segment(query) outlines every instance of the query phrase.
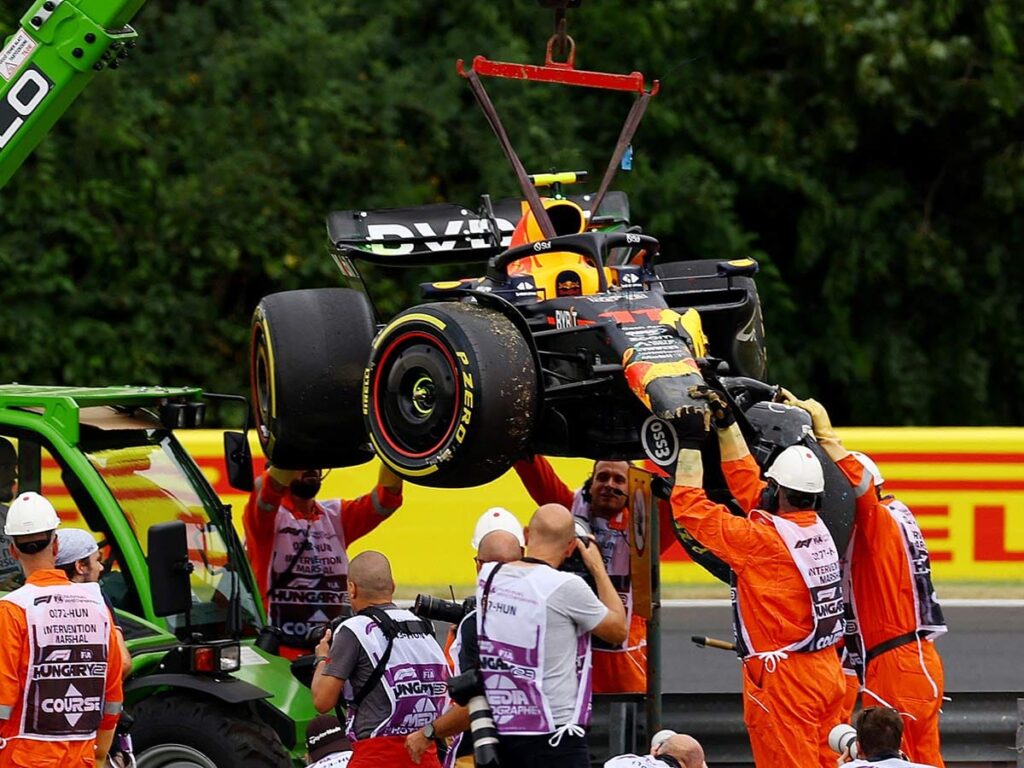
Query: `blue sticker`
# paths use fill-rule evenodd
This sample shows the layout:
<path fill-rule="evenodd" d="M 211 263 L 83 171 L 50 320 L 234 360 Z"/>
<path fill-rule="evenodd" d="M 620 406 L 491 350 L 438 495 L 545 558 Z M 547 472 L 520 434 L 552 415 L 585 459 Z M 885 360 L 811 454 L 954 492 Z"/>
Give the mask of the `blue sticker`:
<path fill-rule="evenodd" d="M 631 144 L 627 146 L 622 158 L 620 166 L 623 171 L 631 171 L 633 166 L 633 149 Z"/>

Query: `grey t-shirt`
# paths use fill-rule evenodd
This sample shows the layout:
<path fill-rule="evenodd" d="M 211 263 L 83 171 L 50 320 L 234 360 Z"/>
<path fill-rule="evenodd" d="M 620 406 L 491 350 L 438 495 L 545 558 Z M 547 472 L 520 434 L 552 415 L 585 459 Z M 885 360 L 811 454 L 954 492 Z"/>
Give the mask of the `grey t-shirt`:
<path fill-rule="evenodd" d="M 0 590 L 13 590 L 24 583 L 23 573 L 20 565 L 10 552 L 9 545 L 11 540 L 3 532 L 6 522 L 8 505 L 0 503 Z"/>
<path fill-rule="evenodd" d="M 579 576 L 573 575 L 550 594 L 547 604 L 547 623 L 544 644 L 544 664 L 542 689 L 548 700 L 555 725 L 562 726 L 572 720 L 578 689 L 578 681 L 576 672 L 578 636 L 593 630 L 606 617 L 608 610 Z M 521 578 L 534 568 L 543 568 L 549 566 L 511 563 L 502 567 L 501 576 Z"/>
<path fill-rule="evenodd" d="M 332 639 L 329 661 L 323 671 L 324 674 L 347 681 L 351 687 L 353 696 L 359 692 L 367 682 L 373 671 L 374 665 L 351 629 L 341 626 Z M 383 685 L 379 684 L 365 696 L 357 711 L 353 724 L 356 740 L 370 738 L 373 730 L 391 715 L 391 704 Z M 383 609 L 395 609 L 396 605 L 391 603 L 375 606 Z"/>

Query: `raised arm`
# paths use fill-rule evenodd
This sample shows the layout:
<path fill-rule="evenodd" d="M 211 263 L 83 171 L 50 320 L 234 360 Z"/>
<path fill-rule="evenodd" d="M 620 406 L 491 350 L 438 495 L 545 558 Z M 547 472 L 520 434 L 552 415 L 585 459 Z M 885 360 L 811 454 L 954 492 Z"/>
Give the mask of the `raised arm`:
<path fill-rule="evenodd" d="M 535 503 L 539 506 L 551 503 L 560 504 L 568 509 L 572 509 L 574 496 L 573 492 L 558 476 L 548 461 L 543 457 L 538 455 L 530 459 L 525 459 L 515 462 L 514 468 L 521 481 Z"/>

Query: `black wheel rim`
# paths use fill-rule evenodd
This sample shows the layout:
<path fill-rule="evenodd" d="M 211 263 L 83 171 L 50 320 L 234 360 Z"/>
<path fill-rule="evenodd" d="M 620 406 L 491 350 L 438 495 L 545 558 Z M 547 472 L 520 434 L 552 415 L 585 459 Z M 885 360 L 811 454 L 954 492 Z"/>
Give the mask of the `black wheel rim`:
<path fill-rule="evenodd" d="M 451 352 L 440 340 L 429 334 L 411 330 L 395 338 L 384 350 L 377 365 L 373 389 L 374 414 L 377 431 L 391 449 L 403 457 L 417 459 L 432 455 L 444 446 L 456 427 L 461 394 L 455 360 Z"/>

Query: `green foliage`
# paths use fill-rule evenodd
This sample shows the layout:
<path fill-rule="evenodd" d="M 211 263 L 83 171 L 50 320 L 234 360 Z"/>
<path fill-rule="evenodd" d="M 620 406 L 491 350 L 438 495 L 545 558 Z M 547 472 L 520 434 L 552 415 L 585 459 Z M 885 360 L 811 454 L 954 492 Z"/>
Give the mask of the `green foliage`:
<path fill-rule="evenodd" d="M 616 71 L 640 69 L 665 81 L 635 141 L 635 170 L 618 183 L 631 194 L 635 220 L 661 238 L 671 258 L 758 258 L 774 379 L 827 402 L 839 424 L 1022 424 L 1024 383 L 1024 268 L 1017 252 L 1024 239 L 1024 66 L 1020 50 L 1024 17 L 1014 0 L 714 0 L 589 1 L 569 18 L 581 67 Z M 326 248 L 323 217 L 331 209 L 399 206 L 449 200 L 474 206 L 481 191 L 498 197 L 516 194 L 513 177 L 453 63 L 459 56 L 538 61 L 551 20 L 535 3 L 452 3 L 435 0 L 313 4 L 274 0 L 200 0 L 184 3 L 150 1 L 135 23 L 144 38 L 124 69 L 98 78 L 5 190 L 0 208 L 0 346 L 8 379 L 44 383 L 196 382 L 220 390 L 246 391 L 248 316 L 262 294 L 339 282 Z M 529 169 L 587 168 L 599 176 L 629 106 L 628 98 L 535 85 L 487 84 Z M 422 273 L 376 270 L 372 290 L 386 315 L 414 301 Z M 11 30 L 21 8 L 0 10 L 0 29 Z"/>

